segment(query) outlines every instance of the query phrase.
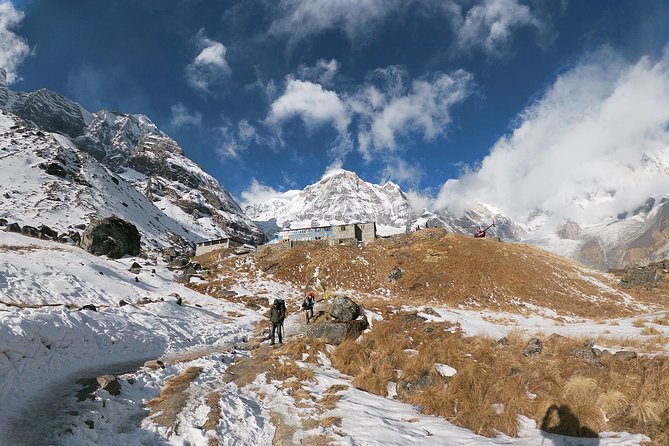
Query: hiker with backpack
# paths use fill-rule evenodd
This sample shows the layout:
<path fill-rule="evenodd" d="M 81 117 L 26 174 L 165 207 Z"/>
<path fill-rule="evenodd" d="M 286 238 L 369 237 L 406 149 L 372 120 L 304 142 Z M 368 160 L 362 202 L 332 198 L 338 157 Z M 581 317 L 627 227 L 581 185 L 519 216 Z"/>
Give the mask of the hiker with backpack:
<path fill-rule="evenodd" d="M 315 295 L 313 290 L 309 291 L 302 304 L 302 309 L 304 310 L 306 318 L 306 324 L 309 324 L 310 320 L 315 316 L 313 311 L 315 303 Z"/>
<path fill-rule="evenodd" d="M 270 313 L 269 317 L 271 325 L 271 340 L 270 345 L 275 345 L 275 335 L 278 331 L 278 338 L 279 344 L 283 344 L 282 340 L 283 334 L 283 322 L 285 318 L 286 312 L 285 302 L 281 299 L 275 299 L 273 304 L 270 309 Z"/>

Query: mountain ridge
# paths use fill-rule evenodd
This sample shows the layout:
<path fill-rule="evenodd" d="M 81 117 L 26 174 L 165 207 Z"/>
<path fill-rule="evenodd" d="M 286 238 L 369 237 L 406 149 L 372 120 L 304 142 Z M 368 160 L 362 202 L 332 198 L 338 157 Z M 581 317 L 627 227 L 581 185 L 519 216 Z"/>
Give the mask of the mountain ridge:
<path fill-rule="evenodd" d="M 0 69 L 0 110 L 4 110 L 3 139 L 0 143 L 7 152 L 6 156 L 24 156 L 17 153 L 31 148 L 25 144 L 14 144 L 24 132 L 36 137 L 40 133 L 40 143 L 35 150 L 47 156 L 38 163 L 64 173 L 60 181 L 69 181 L 80 177 L 82 165 L 98 170 L 104 167 L 97 175 L 113 178 L 113 182 L 98 185 L 102 196 L 114 197 L 114 189 L 121 182 L 127 183 L 144 196 L 149 203 L 143 203 L 142 208 L 155 207 L 160 215 L 153 215 L 153 221 L 175 221 L 164 228 L 167 232 L 191 243 L 231 235 L 256 244 L 264 242 L 264 235 L 243 213 L 234 199 L 214 178 L 185 156 L 182 148 L 145 116 L 102 110 L 91 114 L 77 103 L 58 93 L 43 89 L 27 93 L 16 93 L 7 88 L 5 72 Z M 84 224 L 94 216 L 105 216 L 110 213 L 104 209 L 106 200 L 96 201 L 100 209 L 89 209 L 86 218 L 75 211 Z M 37 197 L 44 193 L 39 184 L 27 179 L 32 175 L 27 173 L 22 177 L 24 186 L 30 185 Z M 74 165 L 66 166 L 60 160 L 64 157 L 70 159 L 87 159 L 85 164 Z M 131 220 L 138 215 L 129 215 L 127 207 L 113 210 Z M 31 167 L 31 159 L 26 159 L 27 166 L 14 165 L 16 170 Z M 5 215 L 17 214 L 5 208 Z M 126 202 L 129 198 L 124 194 L 120 202 Z M 150 233 L 149 238 L 156 238 L 156 234 Z M 13 184 L 5 184 L 5 188 L 11 188 Z M 147 224 L 139 223 L 146 228 Z"/>

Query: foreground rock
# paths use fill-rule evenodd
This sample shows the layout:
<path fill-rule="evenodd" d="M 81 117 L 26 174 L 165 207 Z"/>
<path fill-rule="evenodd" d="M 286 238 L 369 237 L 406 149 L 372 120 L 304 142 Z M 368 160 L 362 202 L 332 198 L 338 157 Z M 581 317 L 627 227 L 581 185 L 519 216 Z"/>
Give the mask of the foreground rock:
<path fill-rule="evenodd" d="M 112 258 L 120 258 L 126 255 L 138 255 L 140 251 L 140 235 L 138 230 L 133 224 L 114 216 L 99 220 L 93 221 L 86 229 L 81 240 L 81 247 L 87 251 L 95 255 L 106 255 Z"/>
<path fill-rule="evenodd" d="M 366 317 L 361 319 L 345 322 L 327 321 L 313 325 L 306 331 L 307 337 L 325 339 L 329 343 L 337 345 L 344 341 L 348 337 L 356 337 L 369 327 Z"/>
<path fill-rule="evenodd" d="M 348 322 L 357 319 L 360 314 L 360 306 L 354 302 L 354 301 L 347 297 L 338 296 L 330 300 L 329 307 L 329 316 L 339 322 Z"/>
<path fill-rule="evenodd" d="M 99 384 L 100 388 L 107 391 L 111 395 L 118 396 L 121 392 L 121 385 L 118 381 L 116 377 L 112 375 L 104 375 L 96 378 L 97 383 Z"/>

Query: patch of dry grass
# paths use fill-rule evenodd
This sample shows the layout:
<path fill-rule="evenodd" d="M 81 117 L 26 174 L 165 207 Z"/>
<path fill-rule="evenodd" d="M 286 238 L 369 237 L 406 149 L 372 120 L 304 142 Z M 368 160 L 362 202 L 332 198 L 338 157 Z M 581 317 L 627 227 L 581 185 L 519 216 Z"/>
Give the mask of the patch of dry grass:
<path fill-rule="evenodd" d="M 249 256 L 255 272 L 270 271 L 276 280 L 289 282 L 299 287 L 305 287 L 318 269 L 318 278 L 330 290 L 345 289 L 354 290 L 361 294 L 378 294 L 379 289 L 390 288 L 393 297 L 389 301 L 397 304 L 410 300 L 415 305 L 459 305 L 524 314 L 529 308 L 516 304 L 519 296 L 531 304 L 551 309 L 562 315 L 607 318 L 629 316 L 636 310 L 622 295 L 614 290 L 620 280 L 613 275 L 590 270 L 571 261 L 529 245 L 517 243 L 503 243 L 490 239 L 479 239 L 447 233 L 439 229 L 428 229 L 403 236 L 377 240 L 362 247 L 340 246 L 328 246 L 321 243 L 301 243 L 291 249 L 268 246 Z M 231 287 L 222 283 L 220 277 L 234 277 L 249 273 L 238 268 L 239 258 L 217 258 L 202 259 L 201 263 L 207 272 L 205 276 L 208 283 L 199 285 L 198 291 L 213 295 Z M 657 306 L 663 301 L 659 295 L 645 296 L 645 291 L 634 290 L 637 300 Z M 390 283 L 387 276 L 396 266 L 402 270 L 402 277 Z M 364 302 L 371 307 L 375 302 Z M 240 297 L 228 297 L 234 301 Z"/>
<path fill-rule="evenodd" d="M 325 352 L 326 341 L 321 339 L 310 339 L 304 336 L 303 336 L 292 339 L 284 345 L 280 352 L 282 356 L 286 356 L 293 359 L 313 364 L 319 364 L 319 352 Z"/>
<path fill-rule="evenodd" d="M 150 417 L 153 422 L 167 427 L 173 431 L 176 430 L 176 421 L 177 417 L 185 407 L 188 399 L 188 389 L 191 383 L 198 377 L 202 370 L 202 367 L 190 367 L 181 374 L 173 377 L 167 380 L 158 397 L 147 402 L 144 406 L 150 409 Z"/>
<path fill-rule="evenodd" d="M 299 382 L 310 381 L 314 381 L 315 377 L 315 374 L 313 370 L 305 366 L 301 366 L 295 361 L 288 359 L 283 359 L 273 363 L 269 370 L 267 375 L 269 380 L 270 379 L 281 381 L 286 381 L 293 378 Z"/>
<path fill-rule="evenodd" d="M 647 320 L 641 318 L 633 321 L 632 325 L 637 328 L 641 328 L 645 327 Z"/>
<path fill-rule="evenodd" d="M 667 326 L 669 326 L 669 312 L 665 312 L 662 316 L 659 316 L 652 321 L 654 323 L 658 325 Z"/>
<path fill-rule="evenodd" d="M 542 336 L 543 352 L 537 357 L 524 357 L 523 350 L 527 341 L 520 332 L 511 332 L 504 343 L 498 344 L 492 339 L 464 336 L 462 332 L 444 324 L 405 322 L 403 313 L 398 313 L 383 321 L 375 323 L 373 329 L 358 342 L 347 340 L 331 353 L 332 364 L 352 377 L 355 386 L 380 395 L 386 395 L 388 382 L 397 382 L 398 399 L 424 407 L 424 412 L 444 417 L 451 422 L 483 435 L 494 435 L 497 431 L 516 436 L 518 415 L 529 416 L 550 432 L 582 436 L 595 436 L 602 431 L 642 432 L 652 438 L 661 437 L 669 406 L 669 357 L 623 359 L 604 352 L 598 360 L 589 362 L 577 353 L 586 350 L 584 337 L 577 339 L 559 336 Z M 457 370 L 456 376 L 445 378 L 436 373 L 434 366 L 439 363 L 447 364 Z M 627 343 L 642 347 L 645 342 L 619 339 L 615 343 Z M 417 354 L 407 355 L 405 349 L 417 350 Z"/>
<path fill-rule="evenodd" d="M 646 336 L 659 335 L 663 333 L 663 331 L 656 328 L 652 326 L 645 326 L 643 330 L 642 329 L 641 334 Z"/>

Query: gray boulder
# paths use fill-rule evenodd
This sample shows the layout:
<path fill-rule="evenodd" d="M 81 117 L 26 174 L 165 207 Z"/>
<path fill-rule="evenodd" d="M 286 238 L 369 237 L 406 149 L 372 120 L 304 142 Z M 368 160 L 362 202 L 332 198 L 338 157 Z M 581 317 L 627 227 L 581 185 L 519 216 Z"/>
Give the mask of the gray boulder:
<path fill-rule="evenodd" d="M 621 351 L 623 350 L 615 352 L 614 357 L 619 358 L 627 360 L 631 360 L 637 358 L 637 356 L 636 352 L 632 351 Z"/>
<path fill-rule="evenodd" d="M 91 222 L 85 231 L 81 240 L 81 247 L 87 251 L 95 255 L 106 255 L 112 258 L 119 258 L 125 255 L 138 255 L 140 251 L 140 233 L 133 224 L 114 216 Z"/>
<path fill-rule="evenodd" d="M 111 395 L 118 396 L 121 392 L 121 385 L 118 381 L 116 377 L 112 375 L 104 375 L 96 378 L 97 383 L 99 384 L 100 388 L 107 391 Z"/>
<path fill-rule="evenodd" d="M 7 225 L 5 231 L 8 232 L 21 233 L 21 226 L 17 223 L 12 223 Z"/>
<path fill-rule="evenodd" d="M 388 276 L 388 280 L 392 282 L 394 282 L 398 280 L 402 277 L 402 270 L 398 267 L 396 265 L 396 267 L 392 269 Z"/>
<path fill-rule="evenodd" d="M 144 363 L 144 367 L 155 370 L 160 369 L 164 369 L 165 367 L 164 363 L 160 360 L 149 360 Z"/>
<path fill-rule="evenodd" d="M 335 344 L 339 344 L 344 341 L 347 337 L 358 337 L 363 331 L 369 327 L 366 317 L 361 319 L 345 322 L 324 321 L 326 322 L 313 325 L 307 330 L 306 335 L 310 338 L 326 339 L 328 343 Z"/>
<path fill-rule="evenodd" d="M 360 306 L 348 297 L 338 296 L 330 300 L 329 311 L 329 316 L 339 322 L 347 322 L 355 320 L 360 314 Z"/>
<path fill-rule="evenodd" d="M 542 341 L 538 338 L 531 338 L 528 342 L 523 352 L 523 356 L 529 357 L 536 356 L 542 353 L 543 346 L 542 345 Z"/>
<path fill-rule="evenodd" d="M 22 227 L 21 232 L 24 235 L 32 237 L 38 237 L 39 235 L 39 231 L 34 227 L 32 226 L 26 225 Z"/>
<path fill-rule="evenodd" d="M 58 238 L 58 234 L 56 231 L 45 225 L 41 225 L 39 229 L 40 238 L 56 239 Z"/>

